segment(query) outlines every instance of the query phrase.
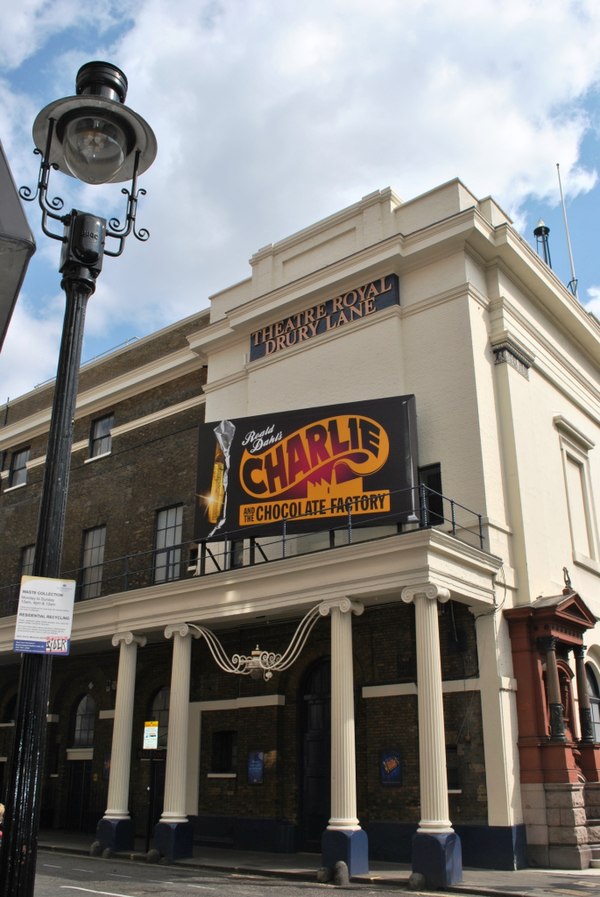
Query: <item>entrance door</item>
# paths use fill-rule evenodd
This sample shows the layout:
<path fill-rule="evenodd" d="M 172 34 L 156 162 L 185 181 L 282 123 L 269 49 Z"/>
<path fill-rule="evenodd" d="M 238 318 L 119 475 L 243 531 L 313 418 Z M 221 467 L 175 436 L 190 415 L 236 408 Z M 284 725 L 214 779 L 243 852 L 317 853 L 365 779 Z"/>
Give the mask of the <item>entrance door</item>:
<path fill-rule="evenodd" d="M 94 832 L 99 817 L 90 805 L 92 766 L 92 760 L 76 760 L 68 762 L 67 792 L 68 796 L 65 811 L 65 822 L 64 827 L 67 831 L 88 832 Z"/>
<path fill-rule="evenodd" d="M 330 660 L 326 659 L 318 662 L 309 669 L 303 681 L 302 694 L 302 728 L 303 766 L 301 828 L 302 849 L 319 852 L 321 836 L 327 825 L 330 817 L 330 744 L 331 727 L 330 718 Z"/>
<path fill-rule="evenodd" d="M 166 762 L 163 758 L 155 760 L 151 764 L 150 808 L 151 827 L 153 828 L 159 821 L 162 814 L 164 803 L 164 790 L 165 784 Z"/>

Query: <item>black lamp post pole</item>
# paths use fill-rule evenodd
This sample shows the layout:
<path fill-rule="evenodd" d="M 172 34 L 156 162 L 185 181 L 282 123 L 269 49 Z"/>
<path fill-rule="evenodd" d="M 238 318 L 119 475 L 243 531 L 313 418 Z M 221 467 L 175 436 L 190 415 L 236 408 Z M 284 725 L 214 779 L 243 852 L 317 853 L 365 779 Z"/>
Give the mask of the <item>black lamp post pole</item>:
<path fill-rule="evenodd" d="M 52 661 L 51 655 L 25 654 L 22 656 L 15 728 L 15 737 L 7 793 L 7 805 L 0 868 L 0 894 L 15 897 L 33 897 L 39 824 L 40 795 L 45 762 L 47 719 Z M 83 334 L 87 301 L 94 291 L 98 271 L 67 263 L 62 283 L 66 296 L 66 306 L 51 418 L 39 514 L 33 574 L 40 577 L 59 578 L 63 543 L 75 412 Z"/>
<path fill-rule="evenodd" d="M 27 201 L 38 200 L 42 213 L 42 232 L 62 243 L 60 270 L 66 298 L 66 306 L 45 463 L 33 569 L 33 575 L 55 580 L 60 577 L 73 433 L 85 315 L 87 301 L 93 293 L 104 255 L 119 256 L 130 233 L 143 242 L 150 237 L 146 229 L 136 230 L 137 196 L 146 192 L 137 188 L 137 177 L 153 163 L 157 149 L 155 136 L 146 122 L 124 104 L 128 83 L 123 71 L 109 63 L 91 61 L 78 70 L 75 95 L 52 102 L 39 113 L 33 125 L 34 144 L 41 159 L 37 189 L 21 188 L 19 195 Z M 0 897 L 33 897 L 42 781 L 45 761 L 46 736 L 52 655 L 26 652 L 22 657 L 15 726 L 15 735 L 7 788 L 3 845 L 0 854 Z M 63 200 L 47 196 L 50 171 L 57 170 L 90 184 L 113 183 L 131 180 L 131 189 L 121 189 L 128 199 L 124 224 L 112 217 L 109 224 L 102 218 L 75 210 L 62 215 Z M 63 234 L 56 234 L 49 226 L 51 220 L 63 224 Z M 114 240 L 112 251 L 104 247 L 107 236 Z"/>

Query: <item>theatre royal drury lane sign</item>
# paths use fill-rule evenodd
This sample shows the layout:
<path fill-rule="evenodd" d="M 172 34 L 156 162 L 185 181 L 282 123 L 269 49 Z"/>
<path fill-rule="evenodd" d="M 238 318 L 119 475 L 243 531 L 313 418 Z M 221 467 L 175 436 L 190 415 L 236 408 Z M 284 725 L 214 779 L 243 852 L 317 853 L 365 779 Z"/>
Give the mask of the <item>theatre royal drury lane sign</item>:
<path fill-rule="evenodd" d="M 399 304 L 398 275 L 390 274 L 351 289 L 253 332 L 250 338 L 250 361 L 273 355 L 279 351 L 307 341 L 321 334 L 330 332 L 367 317 L 390 306 Z"/>
<path fill-rule="evenodd" d="M 357 521 L 386 523 L 408 519 L 413 515 L 417 477 L 416 415 L 414 395 L 309 408 L 203 424 L 200 428 L 196 533 L 198 538 L 222 538 L 226 532 L 232 539 L 280 528 L 284 519 L 291 529 L 302 531 L 337 526 L 350 512 Z"/>

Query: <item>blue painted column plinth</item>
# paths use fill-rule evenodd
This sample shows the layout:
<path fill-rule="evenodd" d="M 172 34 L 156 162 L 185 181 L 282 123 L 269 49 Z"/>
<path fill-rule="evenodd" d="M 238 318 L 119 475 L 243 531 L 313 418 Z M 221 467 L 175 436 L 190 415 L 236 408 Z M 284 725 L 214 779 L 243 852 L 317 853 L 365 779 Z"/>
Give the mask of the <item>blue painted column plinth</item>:
<path fill-rule="evenodd" d="M 190 821 L 171 823 L 160 822 L 154 827 L 153 838 L 153 846 L 161 855 L 171 861 L 193 857 L 193 825 Z"/>
<path fill-rule="evenodd" d="M 97 823 L 96 836 L 96 842 L 99 846 L 100 852 L 107 850 L 115 852 L 132 851 L 134 846 L 134 828 L 131 818 L 115 819 L 103 818 Z"/>
<path fill-rule="evenodd" d="M 413 836 L 412 845 L 412 872 L 424 875 L 428 887 L 437 888 L 444 888 L 462 882 L 462 850 L 459 836 L 454 832 L 439 834 L 418 832 Z"/>
<path fill-rule="evenodd" d="M 323 832 L 321 840 L 322 858 L 323 867 L 333 868 L 338 861 L 345 861 L 350 875 L 364 874 L 368 872 L 368 838 L 366 833 L 363 829 L 354 830 L 328 829 Z"/>

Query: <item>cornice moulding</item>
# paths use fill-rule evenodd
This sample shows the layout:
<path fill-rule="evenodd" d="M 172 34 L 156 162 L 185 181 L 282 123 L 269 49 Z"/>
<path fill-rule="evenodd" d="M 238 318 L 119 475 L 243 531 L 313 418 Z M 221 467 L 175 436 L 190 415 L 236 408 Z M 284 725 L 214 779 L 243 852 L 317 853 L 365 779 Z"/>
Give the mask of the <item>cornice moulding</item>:
<path fill-rule="evenodd" d="M 78 395 L 76 413 L 76 417 L 81 417 L 106 408 L 111 405 L 168 382 L 189 372 L 202 367 L 201 360 L 188 349 L 183 349 L 129 372 L 112 380 L 108 380 Z M 6 426 L 0 429 L 0 450 L 16 443 L 32 439 L 48 431 L 51 410 L 49 406 L 41 411 Z"/>

